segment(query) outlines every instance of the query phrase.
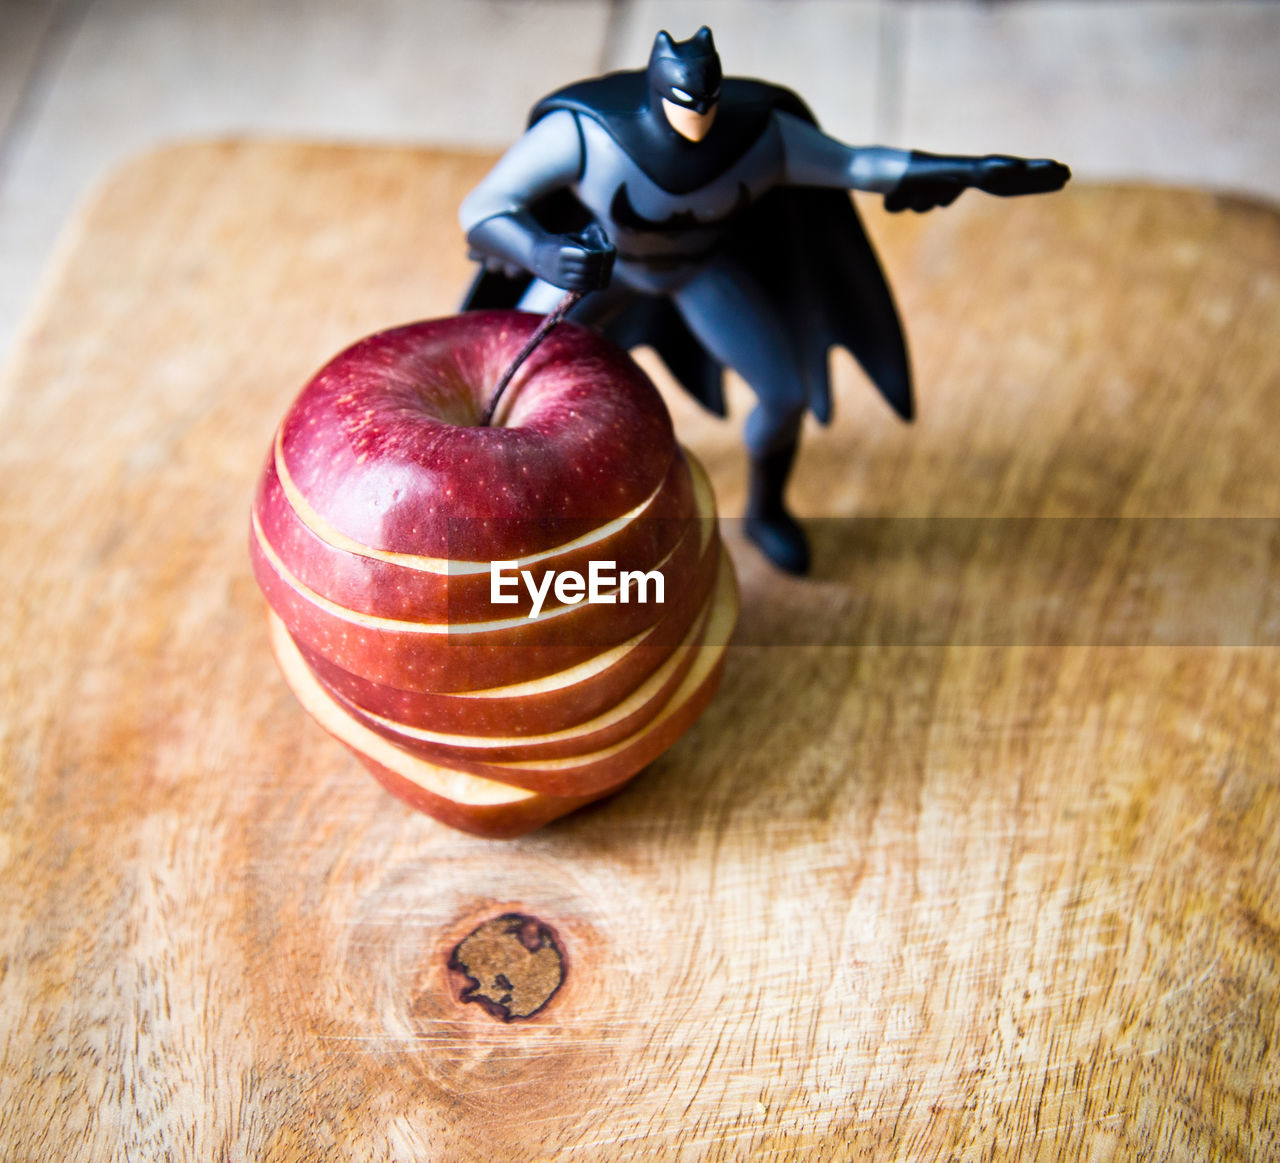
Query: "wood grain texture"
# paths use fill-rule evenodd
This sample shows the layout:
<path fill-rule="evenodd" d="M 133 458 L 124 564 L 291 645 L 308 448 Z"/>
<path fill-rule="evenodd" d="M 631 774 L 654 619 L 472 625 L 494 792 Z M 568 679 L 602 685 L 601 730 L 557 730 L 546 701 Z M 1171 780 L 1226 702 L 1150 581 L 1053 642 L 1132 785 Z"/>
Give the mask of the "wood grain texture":
<path fill-rule="evenodd" d="M 401 807 L 302 714 L 275 672 L 245 548 L 250 493 L 279 415 L 313 369 L 365 331 L 450 309 L 468 274 L 452 208 L 490 159 L 442 153 L 232 143 L 183 147 L 140 159 L 114 178 L 81 217 L 5 382 L 0 454 L 3 895 L 0 899 L 0 1153 L 5 1159 L 396 1159 L 661 1158 L 1266 1158 L 1279 1152 L 1280 761 L 1277 692 L 1276 604 L 1274 552 L 1249 523 L 1225 523 L 1221 571 L 1251 577 L 1253 635 L 1223 647 L 1090 637 L 1127 591 L 1123 545 L 1074 584 L 1071 634 L 984 635 L 981 615 L 1026 597 L 1035 569 L 995 568 L 966 540 L 943 544 L 964 587 L 950 608 L 930 588 L 930 569 L 894 558 L 849 522 L 815 522 L 816 578 L 787 583 L 734 544 L 743 585 L 742 642 L 731 650 L 721 692 L 695 729 L 623 795 L 516 843 L 469 839 Z M 902 429 L 847 362 L 839 363 L 836 424 L 809 439 L 794 491 L 807 516 L 946 517 L 1276 517 L 1280 492 L 1272 439 L 1280 427 L 1280 222 L 1270 210 L 1186 192 L 1083 188 L 1011 205 L 969 196 L 947 212 L 906 221 L 868 212 L 911 327 L 922 419 Z M 462 999 L 451 952 L 483 922 L 510 913 L 550 926 L 564 955 L 561 987 L 529 1020 L 504 1022 Z M 664 383 L 683 438 L 709 466 L 725 512 L 740 505 L 743 474 L 736 427 L 703 417 Z"/>
<path fill-rule="evenodd" d="M 37 81 L 0 165 L 0 363 L 4 363 L 54 242 L 85 190 L 127 159 L 161 143 L 224 134 L 388 143 L 423 142 L 499 148 L 523 128 L 531 100 L 573 78 L 600 72 L 610 23 L 607 0 L 559 0 L 549 5 L 510 0 L 364 0 L 287 0 L 266 4 L 245 0 L 215 0 L 175 4 L 165 0 L 0 0 L 0 122 L 6 113 L 7 90 L 27 72 L 25 44 L 47 23 Z"/>

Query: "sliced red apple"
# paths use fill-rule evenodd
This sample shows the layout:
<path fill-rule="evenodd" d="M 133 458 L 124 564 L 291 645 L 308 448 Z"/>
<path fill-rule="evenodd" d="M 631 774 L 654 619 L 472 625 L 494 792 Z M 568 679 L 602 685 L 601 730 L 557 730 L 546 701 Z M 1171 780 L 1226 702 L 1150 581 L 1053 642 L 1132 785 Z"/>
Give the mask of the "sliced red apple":
<path fill-rule="evenodd" d="M 545 607 L 536 618 L 521 617 L 459 626 L 384 618 L 350 611 L 300 583 L 265 539 L 255 513 L 251 521 L 250 554 L 256 578 L 270 605 L 288 626 L 293 636 L 311 651 L 375 683 L 413 691 L 453 692 L 480 689 L 540 678 L 573 667 L 661 622 L 667 607 L 654 601 Z M 683 536 L 666 560 L 652 567 L 664 576 L 668 599 L 695 578 L 701 545 L 714 518 L 714 499 L 699 469 L 693 476 L 697 518 L 688 522 Z"/>
<path fill-rule="evenodd" d="M 567 728 L 530 735 L 475 735 L 414 727 L 366 711 L 344 699 L 333 689 L 325 688 L 359 721 L 406 750 L 434 762 L 453 764 L 460 762 L 498 763 L 514 760 L 567 757 L 606 747 L 637 732 L 663 709 L 693 664 L 713 603 L 710 594 L 686 636 L 665 662 L 631 693 L 592 718 Z"/>
<path fill-rule="evenodd" d="M 627 354 L 593 330 L 566 321 L 555 328 L 523 365 L 492 425 L 478 426 L 491 389 L 541 321 L 538 316 L 516 312 L 478 312 L 394 328 L 365 338 L 335 357 L 312 379 L 284 418 L 281 437 L 281 458 L 300 494 L 324 523 L 358 546 L 444 559 L 505 560 L 528 556 L 589 532 L 644 503 L 667 474 L 675 442 L 669 414 L 651 382 Z"/>
<path fill-rule="evenodd" d="M 685 463 L 660 395 L 628 356 L 597 333 L 566 323 L 553 328 L 521 367 L 491 422 L 483 412 L 494 383 L 539 325 L 538 317 L 509 312 L 483 312 L 392 329 L 358 342 L 320 371 L 304 389 L 281 424 L 253 506 L 250 537 L 253 568 L 269 604 L 272 645 L 287 680 L 307 709 L 398 796 L 454 826 L 492 836 L 520 834 L 621 786 L 693 724 L 719 682 L 737 601 L 731 569 L 720 548 L 710 487 L 696 462 Z M 592 576 L 593 562 L 614 573 L 659 571 L 666 594 L 610 603 L 574 599 L 564 582 Z M 514 562 L 513 603 L 493 602 L 493 562 Z M 555 572 L 561 585 L 532 603 L 523 583 Z"/>
<path fill-rule="evenodd" d="M 694 723 L 715 692 L 723 666 L 728 637 L 737 615 L 737 586 L 727 561 L 717 583 L 717 597 L 706 630 L 706 645 L 698 646 L 696 659 L 661 711 L 638 732 L 610 746 L 576 757 L 496 764 L 450 764 L 451 771 L 490 783 L 504 783 L 549 796 L 592 799 L 616 789 L 666 750 Z M 356 719 L 317 682 L 279 618 L 270 618 L 272 647 L 285 678 L 303 705 L 321 724 L 363 758 L 368 757 L 412 781 L 419 776 L 429 780 L 424 786 L 435 794 L 443 765 L 428 761 L 397 746 Z M 481 788 L 472 788 L 472 799 L 483 793 Z M 491 788 L 483 794 L 497 795 Z"/>
<path fill-rule="evenodd" d="M 324 523 L 288 479 L 277 440 L 276 450 L 263 471 L 253 510 L 265 540 L 303 585 L 346 609 L 396 619 L 426 622 L 470 622 L 528 614 L 532 600 L 525 585 L 508 592 L 517 601 L 496 607 L 491 600 L 490 562 L 432 558 L 359 546 Z M 590 561 L 614 561 L 617 570 L 647 570 L 667 556 L 684 532 L 684 523 L 695 510 L 692 477 L 684 455 L 677 449 L 667 474 L 657 489 L 636 508 L 574 540 L 517 561 L 516 569 L 572 571 L 587 575 Z"/>
<path fill-rule="evenodd" d="M 326 731 L 350 749 L 383 786 L 410 805 L 455 828 L 491 838 L 509 838 L 525 834 L 601 796 L 552 797 L 441 767 L 408 755 L 352 719 L 319 685 L 276 616 L 268 613 L 272 647 L 287 684 L 307 712 Z"/>
<path fill-rule="evenodd" d="M 714 520 L 699 523 L 701 560 L 692 584 L 676 593 L 663 620 L 650 629 L 575 666 L 540 678 L 501 687 L 455 693 L 405 691 L 355 675 L 299 642 L 299 649 L 325 686 L 354 707 L 405 726 L 453 734 L 517 736 L 559 731 L 590 719 L 624 700 L 669 658 L 683 639 L 713 590 L 721 549 Z M 711 488 L 694 460 L 699 494 L 710 506 Z"/>

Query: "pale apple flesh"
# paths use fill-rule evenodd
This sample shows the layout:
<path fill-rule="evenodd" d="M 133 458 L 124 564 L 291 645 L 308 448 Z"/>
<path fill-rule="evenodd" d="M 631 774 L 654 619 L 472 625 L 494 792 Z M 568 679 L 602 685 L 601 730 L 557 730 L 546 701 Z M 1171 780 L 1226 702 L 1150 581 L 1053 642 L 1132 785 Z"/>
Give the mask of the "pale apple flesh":
<path fill-rule="evenodd" d="M 353 345 L 323 368 L 304 389 L 277 431 L 250 514 L 250 557 L 268 606 L 272 647 L 288 684 L 315 719 L 356 754 L 385 787 L 443 822 L 485 835 L 515 836 L 617 789 L 676 741 L 702 712 L 718 685 L 737 609 L 736 583 L 716 527 L 714 496 L 702 468 L 678 447 L 662 397 L 630 358 L 598 333 L 566 323 L 554 328 L 514 378 L 491 426 L 480 421 L 492 385 L 541 320 L 516 312 L 481 312 L 386 331 Z M 492 568 L 506 562 L 513 602 L 496 602 Z M 618 601 L 624 570 L 649 577 L 645 591 Z M 600 569 L 615 580 L 583 601 L 582 579 Z M 528 587 L 555 574 L 561 585 L 533 599 Z"/>
<path fill-rule="evenodd" d="M 352 548 L 322 524 L 309 524 L 280 478 L 278 451 L 267 460 L 253 509 L 264 538 L 302 585 L 353 611 L 415 621 L 456 623 L 491 620 L 498 614 L 527 616 L 533 604 L 526 585 L 514 588 L 515 602 L 496 608 L 491 600 L 490 561 L 463 562 Z M 520 570 L 588 573 L 591 561 L 613 561 L 616 571 L 646 569 L 664 558 L 678 542 L 693 504 L 693 483 L 688 464 L 677 446 L 667 474 L 656 490 L 637 508 L 562 547 L 517 560 Z"/>
<path fill-rule="evenodd" d="M 519 616 L 481 623 L 424 623 L 351 612 L 301 584 L 264 540 L 255 519 L 250 549 L 255 576 L 269 603 L 289 625 L 292 633 L 316 652 L 349 669 L 357 670 L 376 682 L 412 690 L 459 691 L 526 681 L 564 670 L 659 623 L 666 603 L 635 601 L 610 605 L 584 602 L 544 608 L 536 618 Z M 695 523 L 688 522 L 681 540 L 665 560 L 651 567 L 665 578 L 665 591 L 672 593 L 695 572 L 699 556 L 699 533 Z"/>
<path fill-rule="evenodd" d="M 719 683 L 728 643 L 727 638 L 737 614 L 737 591 L 731 567 L 719 571 L 716 597 L 706 629 L 707 644 L 697 647 L 695 660 L 657 715 L 636 732 L 612 745 L 571 757 L 498 763 L 441 764 L 414 754 L 369 728 L 325 690 L 308 667 L 278 616 L 269 615 L 272 647 L 287 683 L 315 720 L 363 759 L 379 764 L 438 797 L 468 804 L 502 802 L 500 788 L 522 788 L 527 792 L 584 802 L 617 789 L 669 748 L 702 713 Z"/>
<path fill-rule="evenodd" d="M 564 729 L 533 735 L 476 735 L 417 728 L 371 713 L 331 692 L 355 718 L 411 753 L 464 770 L 481 770 L 465 764 L 500 764 L 507 761 L 566 758 L 600 750 L 633 735 L 658 716 L 694 664 L 716 602 L 726 608 L 725 579 L 728 570 L 721 565 L 717 591 L 709 595 L 693 626 L 666 661 L 625 697 L 594 717 Z"/>
<path fill-rule="evenodd" d="M 324 685 L 341 699 L 361 710 L 411 728 L 480 736 L 521 736 L 565 729 L 596 716 L 626 698 L 672 657 L 702 612 L 713 587 L 720 554 L 719 540 L 707 535 L 698 569 L 690 583 L 668 599 L 666 616 L 657 625 L 574 666 L 537 679 L 493 688 L 452 693 L 409 691 L 375 682 L 342 668 L 298 641 L 299 649 Z"/>
<path fill-rule="evenodd" d="M 600 796 L 552 797 L 446 769 L 401 753 L 394 746 L 349 718 L 315 680 L 276 615 L 268 613 L 273 650 L 286 682 L 303 707 L 322 728 L 348 748 L 388 791 L 413 807 L 454 828 L 490 838 L 512 838 L 523 835 L 594 800 Z"/>

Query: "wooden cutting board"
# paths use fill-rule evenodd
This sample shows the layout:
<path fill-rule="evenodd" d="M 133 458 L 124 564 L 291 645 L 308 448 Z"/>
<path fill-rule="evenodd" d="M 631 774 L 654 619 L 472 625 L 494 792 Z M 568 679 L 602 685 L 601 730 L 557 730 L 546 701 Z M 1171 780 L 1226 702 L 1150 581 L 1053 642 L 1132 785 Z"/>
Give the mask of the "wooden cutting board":
<path fill-rule="evenodd" d="M 0 453 L 0 697 L 3 701 L 0 1153 L 5 1159 L 356 1159 L 705 1158 L 1274 1157 L 1280 1150 L 1280 740 L 1280 535 L 1280 218 L 1268 208 L 1189 192 L 1087 188 L 1007 204 L 971 194 L 950 210 L 908 220 L 866 210 L 909 324 L 921 419 L 900 426 L 846 358 L 838 362 L 836 423 L 808 436 L 793 495 L 815 538 L 815 578 L 799 583 L 769 573 L 726 525 L 743 584 L 744 613 L 720 694 L 695 730 L 619 797 L 518 842 L 473 840 L 403 808 L 304 716 L 276 673 L 245 551 L 250 493 L 279 416 L 313 369 L 364 332 L 452 309 L 469 276 L 453 208 L 492 159 L 428 151 L 230 143 L 183 146 L 137 160 L 101 187 L 71 230 L 5 381 Z M 532 1018 L 503 1021 L 462 997 L 451 953 L 480 924 L 513 912 L 544 924 L 561 956 L 526 964 L 502 936 L 466 955 L 555 994 Z M 736 384 L 729 424 L 703 416 L 663 380 L 681 433 L 710 468 L 725 514 L 740 512 L 744 471 L 737 432 L 750 397 Z"/>

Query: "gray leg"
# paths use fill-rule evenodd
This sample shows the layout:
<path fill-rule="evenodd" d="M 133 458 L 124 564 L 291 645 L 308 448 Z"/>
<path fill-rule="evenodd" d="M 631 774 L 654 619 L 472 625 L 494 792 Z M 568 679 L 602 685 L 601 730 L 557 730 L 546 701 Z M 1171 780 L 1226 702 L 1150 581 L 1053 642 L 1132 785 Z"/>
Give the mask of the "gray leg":
<path fill-rule="evenodd" d="M 744 425 L 744 441 L 754 457 L 787 448 L 796 441 L 808 400 L 806 379 L 789 337 L 758 285 L 731 263 L 719 259 L 671 295 L 686 322 L 701 344 L 721 363 L 739 373 L 755 393 L 758 402 Z"/>
<path fill-rule="evenodd" d="M 692 332 L 717 360 L 739 373 L 754 391 L 758 402 L 747 419 L 743 432 L 752 465 L 744 531 L 776 566 L 790 573 L 805 574 L 810 566 L 806 534 L 785 507 L 784 490 L 795 457 L 801 424 L 808 400 L 807 382 L 787 333 L 758 286 L 724 260 L 712 264 L 672 296 Z"/>

